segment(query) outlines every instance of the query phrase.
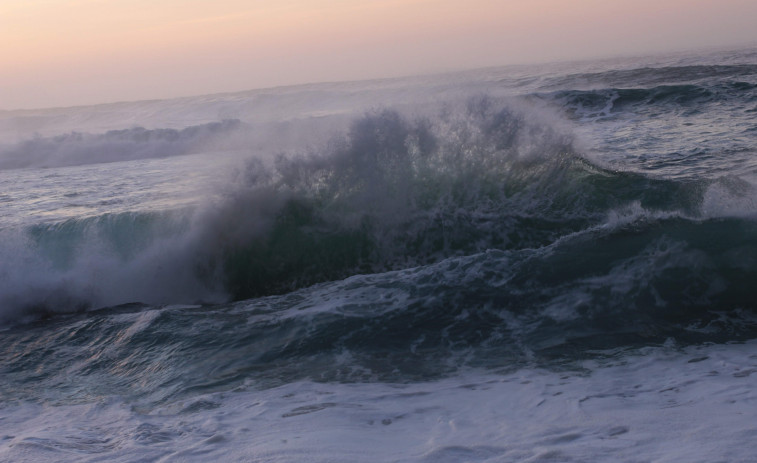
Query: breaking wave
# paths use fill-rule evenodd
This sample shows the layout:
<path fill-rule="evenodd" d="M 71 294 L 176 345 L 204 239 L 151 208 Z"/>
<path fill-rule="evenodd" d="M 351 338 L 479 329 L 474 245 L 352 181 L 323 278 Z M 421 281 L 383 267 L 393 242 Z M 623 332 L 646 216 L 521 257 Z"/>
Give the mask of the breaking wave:
<path fill-rule="evenodd" d="M 538 313 L 557 301 L 580 312 L 583 307 L 639 306 L 654 312 L 659 305 L 675 311 L 752 308 L 747 294 L 738 289 L 756 269 L 757 240 L 751 240 L 754 188 L 740 179 L 668 180 L 605 169 L 579 155 L 569 131 L 549 117 L 483 96 L 461 105 L 448 105 L 432 116 L 412 118 L 391 110 L 375 111 L 355 120 L 347 131 L 322 147 L 297 154 L 279 155 L 270 163 L 258 158 L 247 161 L 220 195 L 201 208 L 156 213 L 125 213 L 3 231 L 0 301 L 6 321 L 133 302 L 161 304 L 221 302 L 289 292 L 321 282 L 397 270 L 482 258 L 495 267 L 476 270 L 482 279 L 467 292 L 452 280 L 441 279 L 431 294 L 465 295 L 465 300 Z M 638 265 L 640 271 L 615 272 L 617 265 Z M 657 257 L 665 262 L 644 270 Z M 441 267 L 428 267 L 428 272 L 447 272 Z M 742 204 L 738 210 L 723 205 Z"/>

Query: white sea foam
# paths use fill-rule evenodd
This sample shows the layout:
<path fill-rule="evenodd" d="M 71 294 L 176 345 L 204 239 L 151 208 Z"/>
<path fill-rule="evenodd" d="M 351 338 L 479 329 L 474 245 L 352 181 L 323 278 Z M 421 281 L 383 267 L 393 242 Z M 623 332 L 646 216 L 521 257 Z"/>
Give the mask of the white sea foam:
<path fill-rule="evenodd" d="M 491 462 L 583 461 L 752 462 L 755 450 L 757 408 L 749 405 L 757 401 L 757 366 L 754 341 L 745 344 L 709 345 L 679 349 L 673 345 L 612 354 L 605 360 L 587 361 L 559 371 L 531 368 L 503 374 L 471 371 L 440 381 L 405 384 L 346 384 L 299 382 L 261 391 L 243 387 L 234 391 L 190 397 L 149 410 L 114 396 L 88 404 L 57 406 L 22 403 L 4 405 L 0 429 L 0 460 L 19 462 L 150 461 L 373 462 L 377 461 L 428 462 L 486 461 Z"/>
<path fill-rule="evenodd" d="M 747 179 L 738 177 L 723 177 L 708 187 L 704 195 L 702 206 L 703 214 L 709 217 L 740 217 L 753 218 L 757 217 L 757 187 L 755 187 L 754 178 Z"/>

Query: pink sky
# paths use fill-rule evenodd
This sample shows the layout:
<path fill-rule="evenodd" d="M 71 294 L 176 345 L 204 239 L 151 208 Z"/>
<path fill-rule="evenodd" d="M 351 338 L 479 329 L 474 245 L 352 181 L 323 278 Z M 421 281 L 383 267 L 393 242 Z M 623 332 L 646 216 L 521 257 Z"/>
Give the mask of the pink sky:
<path fill-rule="evenodd" d="M 488 66 L 663 52 L 721 46 L 757 44 L 757 0 L 277 0 L 3 0 L 0 4 L 0 109 L 60 106 L 214 93 L 300 83 L 386 77 Z"/>

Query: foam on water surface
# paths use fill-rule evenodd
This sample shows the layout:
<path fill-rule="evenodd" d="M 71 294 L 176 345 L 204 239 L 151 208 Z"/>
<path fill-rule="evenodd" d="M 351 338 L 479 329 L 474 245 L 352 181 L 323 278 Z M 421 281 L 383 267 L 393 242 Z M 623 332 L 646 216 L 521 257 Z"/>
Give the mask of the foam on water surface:
<path fill-rule="evenodd" d="M 412 462 L 521 462 L 574 461 L 745 462 L 753 460 L 757 393 L 757 343 L 695 346 L 681 349 L 674 346 L 610 352 L 603 359 L 579 362 L 550 369 L 532 367 L 501 373 L 471 370 L 440 381 L 401 384 L 373 383 L 352 384 L 297 382 L 266 390 L 242 386 L 232 391 L 198 395 L 147 410 L 116 396 L 85 404 L 57 406 L 20 403 L 3 405 L 0 426 L 0 459 L 17 462 L 48 461 L 166 461 L 366 462 L 383 461 Z"/>

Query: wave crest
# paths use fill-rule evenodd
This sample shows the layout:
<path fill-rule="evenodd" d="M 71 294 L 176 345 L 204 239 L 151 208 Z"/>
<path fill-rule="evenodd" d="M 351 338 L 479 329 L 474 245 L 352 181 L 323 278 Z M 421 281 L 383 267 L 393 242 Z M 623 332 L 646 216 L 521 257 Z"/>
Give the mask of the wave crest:
<path fill-rule="evenodd" d="M 603 169 L 580 156 L 570 133 L 548 116 L 482 96 L 458 105 L 450 103 L 431 116 L 411 118 L 393 110 L 377 110 L 355 120 L 348 130 L 322 146 L 290 155 L 280 154 L 269 163 L 259 156 L 241 166 L 218 199 L 197 210 L 155 214 L 119 214 L 27 229 L 0 254 L 17 256 L 0 264 L 0 274 L 15 276 L 0 285 L 0 302 L 7 319 L 22 314 L 77 310 L 133 302 L 156 304 L 211 302 L 283 293 L 312 284 L 359 274 L 408 268 L 491 250 L 514 251 L 543 248 L 571 235 L 618 222 L 616 212 L 635 205 L 644 217 L 662 213 L 679 217 L 701 218 L 704 206 L 711 207 L 710 181 L 674 181 Z"/>

